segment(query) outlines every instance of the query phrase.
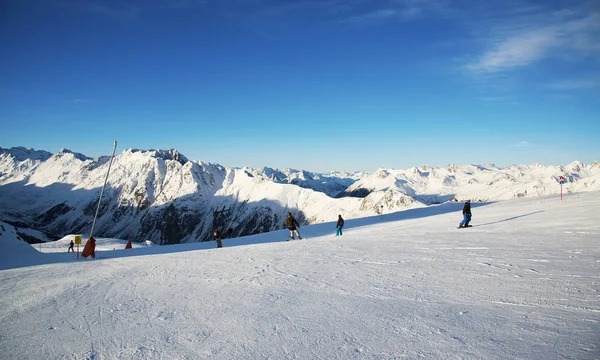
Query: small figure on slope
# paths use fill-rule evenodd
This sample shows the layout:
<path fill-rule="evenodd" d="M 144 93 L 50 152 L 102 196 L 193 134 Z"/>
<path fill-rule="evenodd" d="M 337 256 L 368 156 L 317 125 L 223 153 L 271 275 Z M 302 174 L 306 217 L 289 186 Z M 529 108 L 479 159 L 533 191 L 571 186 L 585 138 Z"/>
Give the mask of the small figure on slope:
<path fill-rule="evenodd" d="M 289 212 L 287 217 L 285 221 L 285 225 L 288 229 L 290 232 L 290 236 L 292 240 L 295 240 L 294 234 L 297 234 L 298 238 L 299 239 L 303 239 L 302 238 L 297 228 L 299 228 L 300 227 L 298 222 L 297 221 L 290 212 Z"/>
<path fill-rule="evenodd" d="M 68 252 L 72 252 L 70 251 L 74 252 L 74 242 L 72 239 L 69 244 L 68 251 Z"/>
<path fill-rule="evenodd" d="M 464 228 L 469 227 L 469 223 L 471 220 L 472 215 L 471 212 L 471 205 L 470 200 L 467 200 L 464 205 L 462 212 L 463 216 L 463 219 L 460 224 L 458 228 Z"/>
<path fill-rule="evenodd" d="M 341 215 L 338 215 L 338 219 L 336 225 L 336 236 L 338 236 L 342 235 L 342 229 L 344 225 L 344 221 Z"/>
<path fill-rule="evenodd" d="M 217 247 L 220 248 L 222 248 L 222 237 L 220 232 L 216 227 L 213 231 L 213 237 L 217 243 Z"/>

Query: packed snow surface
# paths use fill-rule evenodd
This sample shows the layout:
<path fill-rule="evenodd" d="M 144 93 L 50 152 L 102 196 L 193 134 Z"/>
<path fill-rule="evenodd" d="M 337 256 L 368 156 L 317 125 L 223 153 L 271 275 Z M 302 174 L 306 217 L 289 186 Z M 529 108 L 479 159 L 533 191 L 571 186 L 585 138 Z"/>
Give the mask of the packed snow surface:
<path fill-rule="evenodd" d="M 30 245 L 18 239 L 14 226 L 2 224 L 0 243 L 0 359 L 450 359 L 599 359 L 600 351 L 600 192 L 567 194 L 562 201 L 558 196 L 527 198 L 484 204 L 473 203 L 473 228 L 457 229 L 463 205 L 450 203 L 360 219 L 346 219 L 343 237 L 334 237 L 335 223 L 327 223 L 299 228 L 305 240 L 287 242 L 288 232 L 283 230 L 241 238 L 224 240 L 224 248 L 216 249 L 214 242 L 160 246 L 143 246 L 125 250 L 123 240 L 106 239 L 94 259 L 77 259 L 75 254 L 66 252 L 68 237 L 54 244 Z"/>

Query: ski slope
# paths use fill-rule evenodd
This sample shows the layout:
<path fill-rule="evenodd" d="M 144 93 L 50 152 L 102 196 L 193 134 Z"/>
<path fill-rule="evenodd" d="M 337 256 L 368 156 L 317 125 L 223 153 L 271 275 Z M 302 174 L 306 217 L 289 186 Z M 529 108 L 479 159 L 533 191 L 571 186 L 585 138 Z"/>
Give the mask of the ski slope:
<path fill-rule="evenodd" d="M 57 248 L 32 246 L 16 239 L 15 229 L 5 223 L 0 242 L 0 357 L 5 359 L 484 359 L 599 359 L 600 353 L 600 192 L 567 194 L 561 202 L 557 196 L 518 199 L 485 204 L 473 203 L 473 228 L 459 230 L 462 204 L 446 204 L 362 219 L 347 219 L 343 237 L 334 236 L 334 222 L 299 228 L 305 241 L 285 241 L 289 233 L 283 230 L 236 239 L 225 239 L 223 249 L 216 249 L 214 242 L 159 246 L 142 246 L 124 251 L 124 242 L 114 238 L 97 251 L 97 259 L 76 260 L 74 254 L 66 252 L 68 238 L 58 241 Z"/>

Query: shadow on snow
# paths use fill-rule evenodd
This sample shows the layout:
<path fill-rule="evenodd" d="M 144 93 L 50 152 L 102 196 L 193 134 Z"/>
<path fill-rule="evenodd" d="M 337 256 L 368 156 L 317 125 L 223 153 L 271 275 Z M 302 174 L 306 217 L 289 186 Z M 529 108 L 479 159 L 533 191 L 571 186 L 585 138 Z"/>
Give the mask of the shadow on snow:
<path fill-rule="evenodd" d="M 533 212 L 526 214 L 521 215 L 497 221 L 485 223 L 483 224 L 473 225 L 473 227 L 477 227 L 490 225 L 499 223 L 513 220 L 524 217 L 540 213 L 544 212 L 544 210 L 540 210 L 540 211 Z"/>

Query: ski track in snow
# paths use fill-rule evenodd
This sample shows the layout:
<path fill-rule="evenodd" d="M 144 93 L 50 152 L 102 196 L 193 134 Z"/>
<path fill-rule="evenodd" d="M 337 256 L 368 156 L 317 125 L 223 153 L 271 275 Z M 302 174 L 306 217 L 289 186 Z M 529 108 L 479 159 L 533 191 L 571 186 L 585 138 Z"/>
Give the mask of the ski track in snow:
<path fill-rule="evenodd" d="M 474 224 L 487 224 L 467 229 L 455 230 L 460 214 L 444 214 L 430 217 L 392 221 L 379 221 L 346 228 L 342 237 L 322 233 L 322 227 L 303 227 L 307 240 L 273 242 L 273 238 L 284 239 L 279 232 L 251 237 L 253 244 L 215 249 L 213 244 L 193 244 L 111 251 L 112 245 L 98 252 L 98 260 L 76 260 L 62 253 L 30 254 L 55 260 L 31 266 L 16 266 L 0 271 L 0 354 L 7 359 L 346 359 L 562 359 L 598 359 L 600 355 L 600 251 L 598 245 L 600 202 L 597 192 L 560 200 L 550 198 L 501 202 L 474 209 Z M 536 214 L 504 222 L 496 221 L 528 213 Z M 4 251 L 0 260 L 9 262 Z M 8 241 L 6 232 L 0 242 Z"/>

